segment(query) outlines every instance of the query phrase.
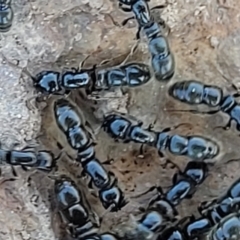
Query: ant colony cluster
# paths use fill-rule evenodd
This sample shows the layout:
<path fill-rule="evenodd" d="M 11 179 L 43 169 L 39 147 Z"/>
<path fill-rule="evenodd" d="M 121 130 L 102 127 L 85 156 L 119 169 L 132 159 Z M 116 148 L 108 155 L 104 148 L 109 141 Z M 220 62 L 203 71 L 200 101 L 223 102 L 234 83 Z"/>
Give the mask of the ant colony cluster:
<path fill-rule="evenodd" d="M 184 199 L 192 198 L 199 185 L 203 183 L 208 176 L 211 160 L 220 154 L 220 146 L 216 141 L 208 137 L 199 135 L 185 135 L 171 134 L 172 130 L 180 126 L 173 126 L 160 131 L 153 130 L 153 126 L 143 127 L 143 122 L 130 115 L 119 112 L 109 112 L 103 116 L 101 128 L 110 137 L 116 141 L 124 144 L 132 142 L 140 144 L 141 149 L 144 144 L 156 149 L 161 159 L 167 151 L 176 156 L 183 156 L 190 159 L 183 172 L 178 166 L 174 165 L 178 170 L 172 178 L 172 184 L 166 191 L 159 186 L 153 186 L 146 192 L 155 191 L 156 195 L 151 199 L 146 207 L 138 210 L 142 213 L 138 216 L 132 215 L 130 220 L 134 222 L 134 229 L 119 233 L 113 229 L 101 233 L 102 218 L 92 210 L 91 205 L 78 185 L 68 175 L 61 175 L 53 178 L 56 206 L 60 216 L 66 227 L 66 233 L 74 240 L 142 240 L 146 239 L 169 240 L 178 240 L 201 239 L 206 237 L 210 240 L 223 240 L 240 239 L 240 213 L 237 209 L 240 205 L 240 179 L 236 180 L 229 188 L 224 195 L 209 202 L 202 202 L 198 208 L 200 217 L 192 215 L 180 218 L 177 207 Z M 98 64 L 88 69 L 82 68 L 84 60 L 79 69 L 73 68 L 65 72 L 49 71 L 42 71 L 35 76 L 31 76 L 35 88 L 43 95 L 58 95 L 52 106 L 53 113 L 57 128 L 65 138 L 68 144 L 76 153 L 76 158 L 70 158 L 82 169 L 82 173 L 89 179 L 87 188 L 94 193 L 96 198 L 107 212 L 115 212 L 120 211 L 128 204 L 128 200 L 120 186 L 120 183 L 113 172 L 106 170 L 103 162 L 98 156 L 91 126 L 85 118 L 83 111 L 68 98 L 68 94 L 73 90 L 84 89 L 87 95 L 91 95 L 93 92 L 112 89 L 123 86 L 131 88 L 141 87 L 153 79 L 167 83 L 174 75 L 175 69 L 175 60 L 167 38 L 163 33 L 164 21 L 156 22 L 149 7 L 147 0 L 119 0 L 119 8 L 126 12 L 131 12 L 134 16 L 122 21 L 124 26 L 130 19 L 134 19 L 138 22 L 137 40 L 143 33 L 147 39 L 148 48 L 151 58 L 150 66 L 140 62 L 124 62 L 119 65 L 100 69 Z M 236 122 L 236 127 L 240 132 L 240 106 L 236 100 L 237 94 L 224 94 L 222 89 L 216 86 L 207 85 L 195 80 L 189 81 L 179 81 L 171 85 L 168 90 L 168 95 L 177 101 L 192 105 L 203 104 L 212 109 L 208 112 L 197 112 L 197 110 L 185 110 L 193 113 L 206 114 L 214 114 L 221 111 L 230 117 L 229 123 L 223 129 L 229 128 L 232 120 Z M 55 157 L 51 151 L 45 150 L 37 151 L 27 148 L 20 151 L 9 151 L 0 149 L 0 163 L 38 169 L 50 173 L 56 166 L 64 151 Z M 10 0 L 0 3 L 0 12 L 4 17 L 0 26 L 0 31 L 8 31 L 12 24 L 13 14 Z M 153 8 L 161 8 L 165 6 L 157 6 Z M 173 111 L 184 111 L 182 110 L 169 110 Z"/>

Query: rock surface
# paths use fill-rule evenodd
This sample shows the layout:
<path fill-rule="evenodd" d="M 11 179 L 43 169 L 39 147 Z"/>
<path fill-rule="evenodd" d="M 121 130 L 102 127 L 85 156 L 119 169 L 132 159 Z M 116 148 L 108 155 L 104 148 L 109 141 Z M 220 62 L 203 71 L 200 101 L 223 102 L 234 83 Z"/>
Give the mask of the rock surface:
<path fill-rule="evenodd" d="M 121 12 L 117 6 L 117 1 L 59 0 L 14 0 L 12 6 L 15 14 L 12 27 L 9 32 L 0 34 L 0 110 L 0 140 L 4 149 L 10 150 L 17 144 L 20 149 L 27 144 L 26 140 L 34 139 L 39 134 L 41 126 L 47 134 L 41 139 L 45 148 L 57 151 L 56 142 L 52 138 L 56 131 L 51 114 L 51 99 L 48 103 L 42 114 L 38 109 L 26 106 L 26 100 L 35 95 L 31 79 L 26 74 L 27 70 L 33 75 L 42 70 L 61 70 L 68 67 L 76 67 L 87 55 L 91 55 L 86 64 L 87 66 L 120 56 L 117 63 L 127 55 L 133 45 L 137 26 L 135 20 L 122 28 L 117 24 L 130 15 Z M 168 5 L 160 12 L 156 12 L 157 17 L 161 15 L 171 29 L 169 37 L 170 45 L 176 59 L 176 73 L 170 84 L 163 83 L 153 80 L 143 87 L 129 90 L 125 96 L 120 92 L 115 100 L 99 101 L 99 108 L 107 106 L 111 109 L 126 111 L 144 121 L 146 126 L 156 120 L 155 129 L 159 130 L 185 122 L 191 124 L 191 128 L 181 128 L 174 131 L 180 134 L 199 134 L 213 138 L 221 145 L 221 154 L 217 157 L 215 166 L 211 168 L 211 174 L 198 190 L 192 199 L 184 201 L 179 208 L 182 216 L 196 212 L 196 206 L 202 201 L 215 197 L 225 189 L 238 175 L 239 162 L 224 164 L 228 159 L 239 158 L 239 138 L 234 126 L 228 131 L 213 128 L 228 122 L 227 117 L 220 113 L 210 116 L 176 113 L 169 113 L 167 109 L 187 109 L 188 107 L 169 98 L 166 90 L 172 82 L 184 79 L 197 79 L 208 84 L 215 84 L 229 91 L 233 91 L 231 84 L 236 85 L 239 89 L 240 43 L 239 14 L 240 1 L 234 0 L 224 1 L 170 0 L 166 2 L 153 0 L 151 6 L 162 4 Z M 1 182 L 0 189 L 0 239 L 9 240 L 35 239 L 48 240 L 60 238 L 59 226 L 55 226 L 54 218 L 48 197 L 51 193 L 52 183 L 44 173 L 32 173 L 30 182 L 26 179 L 31 172 L 26 172 L 16 167 L 18 180 Z M 144 159 L 137 157 L 138 145 L 127 145 L 114 143 L 108 136 L 100 131 L 97 136 L 98 142 L 97 152 L 100 159 L 105 160 L 109 156 L 116 160 L 111 166 L 128 198 L 156 184 L 168 187 L 171 183 L 171 178 L 176 169 L 163 169 L 157 153 L 153 149 L 147 148 Z M 152 195 L 148 194 L 142 198 L 130 198 L 130 202 L 121 212 L 109 214 L 104 219 L 103 229 L 107 230 L 128 218 L 129 213 L 137 213 L 137 206 L 145 206 Z M 132 59 L 149 63 L 146 41 L 142 40 L 138 50 Z M 62 160 L 58 171 L 76 176 L 80 173 L 70 161 Z M 13 177 L 10 166 L 2 166 L 2 180 Z M 183 169 L 188 159 L 168 156 Z M 99 123 L 87 108 L 85 113 L 97 130 Z M 78 94 L 74 92 L 72 99 L 78 101 Z M 96 113 L 101 114 L 100 108 Z M 63 143 L 63 139 L 56 139 Z"/>

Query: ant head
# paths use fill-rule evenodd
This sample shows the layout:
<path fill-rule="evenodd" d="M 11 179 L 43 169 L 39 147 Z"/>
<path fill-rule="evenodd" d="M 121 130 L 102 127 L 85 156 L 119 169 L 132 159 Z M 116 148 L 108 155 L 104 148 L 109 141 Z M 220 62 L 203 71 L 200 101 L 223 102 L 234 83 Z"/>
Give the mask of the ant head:
<path fill-rule="evenodd" d="M 59 82 L 60 73 L 53 71 L 42 71 L 35 76 L 37 77 L 31 77 L 34 83 L 33 84 L 36 89 L 42 93 L 47 93 L 49 94 L 54 93 L 62 91 L 61 90 Z"/>
<path fill-rule="evenodd" d="M 105 209 L 112 209 L 109 211 L 114 212 L 115 212 L 120 210 L 129 202 L 125 200 L 124 195 L 124 194 L 120 188 L 114 186 L 109 189 L 103 190 L 99 193 L 102 204 Z"/>

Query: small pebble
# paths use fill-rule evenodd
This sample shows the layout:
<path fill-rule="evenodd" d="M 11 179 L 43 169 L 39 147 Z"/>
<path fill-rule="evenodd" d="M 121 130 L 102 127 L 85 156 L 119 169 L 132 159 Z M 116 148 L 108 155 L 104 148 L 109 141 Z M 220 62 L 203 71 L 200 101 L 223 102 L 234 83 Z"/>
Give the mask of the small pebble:
<path fill-rule="evenodd" d="M 210 43 L 211 47 L 216 48 L 218 47 L 219 43 L 219 41 L 217 37 L 213 36 L 211 37 L 210 38 Z"/>

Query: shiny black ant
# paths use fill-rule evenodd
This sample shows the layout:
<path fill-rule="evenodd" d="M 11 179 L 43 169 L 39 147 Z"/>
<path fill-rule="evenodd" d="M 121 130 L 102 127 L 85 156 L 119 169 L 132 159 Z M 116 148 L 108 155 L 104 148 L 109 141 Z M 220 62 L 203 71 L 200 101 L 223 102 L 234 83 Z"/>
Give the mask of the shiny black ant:
<path fill-rule="evenodd" d="M 213 226 L 213 227 L 208 234 L 208 239 L 211 240 L 219 240 L 224 239 L 228 240 L 235 239 L 239 239 L 240 237 L 240 213 L 238 212 L 236 213 L 234 213 L 230 214 L 224 218 L 217 224 Z"/>
<path fill-rule="evenodd" d="M 125 12 L 133 12 L 135 16 L 125 19 L 122 23 L 123 26 L 126 25 L 129 20 L 131 20 L 136 19 L 138 23 L 139 27 L 136 37 L 138 40 L 140 37 L 140 32 L 142 28 L 147 31 L 149 31 L 149 29 L 152 29 L 156 26 L 152 26 L 155 24 L 153 16 L 151 15 L 151 11 L 155 9 L 161 9 L 167 6 L 163 5 L 159 5 L 154 7 L 150 9 L 148 4 L 149 0 L 129 0 L 131 1 L 125 0 L 119 0 L 119 8 Z M 161 19 L 160 24 L 165 26 L 165 22 Z M 127 7 L 123 7 L 124 4 Z"/>
<path fill-rule="evenodd" d="M 159 236 L 158 240 L 162 239 L 164 235 L 166 240 L 170 240 L 174 233 L 178 232 L 178 238 L 174 238 L 175 240 L 188 239 L 204 239 L 207 235 L 207 239 L 212 240 L 222 240 L 239 239 L 240 235 L 239 233 L 240 223 L 240 215 L 238 211 L 237 213 L 233 213 L 228 215 L 222 219 L 217 224 L 213 223 L 210 219 L 201 217 L 197 219 L 194 215 L 187 217 L 183 218 L 183 219 L 179 221 L 183 224 L 188 219 L 187 223 L 182 228 L 176 227 L 171 228 L 167 233 Z"/>
<path fill-rule="evenodd" d="M 103 130 L 116 141 L 122 141 L 123 143 L 134 142 L 144 144 L 155 147 L 158 151 L 160 156 L 163 157 L 162 151 L 167 150 L 171 153 L 175 155 L 187 156 L 192 159 L 198 160 L 202 160 L 214 158 L 219 152 L 219 146 L 213 141 L 207 138 L 200 136 L 186 136 L 176 135 L 170 136 L 168 132 L 179 127 L 181 124 L 175 127 L 165 129 L 160 132 L 152 131 L 152 124 L 146 129 L 143 128 L 143 122 L 133 118 L 133 117 L 128 115 L 117 113 L 112 113 L 105 116 L 102 126 Z"/>
<path fill-rule="evenodd" d="M 204 235 L 208 235 L 210 240 L 223 239 L 229 239 L 229 233 L 231 237 L 233 233 L 226 231 L 231 228 L 232 229 L 236 227 L 239 229 L 240 221 L 239 211 L 240 197 L 240 179 L 237 179 L 229 188 L 225 194 L 220 197 L 209 202 L 202 202 L 198 208 L 201 217 L 197 219 L 194 215 L 182 218 L 178 224 L 179 225 L 187 222 L 183 228 L 176 227 L 172 227 L 168 229 L 161 234 L 158 239 L 165 239 L 170 240 L 172 236 L 177 237 L 173 239 L 179 240 L 184 239 L 198 239 Z"/>
<path fill-rule="evenodd" d="M 230 214 L 239 210 L 240 210 L 240 178 L 238 178 L 228 189 L 225 194 L 224 194 L 220 197 L 215 199 L 210 202 L 202 202 L 198 208 L 199 213 L 204 217 L 205 217 L 211 220 L 215 224 L 220 222 L 222 218 L 223 218 Z"/>
<path fill-rule="evenodd" d="M 132 47 L 131 52 L 127 56 L 123 62 L 119 65 L 112 67 L 100 69 L 99 67 L 104 64 L 110 62 L 110 60 L 105 60 L 98 65 L 94 65 L 92 68 L 86 69 L 82 68 L 85 62 L 90 55 L 88 56 L 80 63 L 79 68 L 72 68 L 72 70 L 69 70 L 62 73 L 55 71 L 43 71 L 39 73 L 34 77 L 25 69 L 26 74 L 32 78 L 34 83 L 35 88 L 42 94 L 50 94 L 61 95 L 70 93 L 71 90 L 82 88 L 85 89 L 87 94 L 89 94 L 95 91 L 108 90 L 114 87 L 123 87 L 121 86 L 135 87 L 140 86 L 148 82 L 151 78 L 151 74 L 149 66 L 143 63 L 135 62 L 126 63 L 129 57 L 134 53 L 137 48 L 138 43 Z"/>
<path fill-rule="evenodd" d="M 220 111 L 224 112 L 231 118 L 225 127 L 220 127 L 226 130 L 231 127 L 231 122 L 235 120 L 237 130 L 240 131 L 240 105 L 235 98 L 240 96 L 239 93 L 224 95 L 223 90 L 217 86 L 211 85 L 206 85 L 198 81 L 192 80 L 190 81 L 186 81 L 178 82 L 172 85 L 169 89 L 169 95 L 175 99 L 185 103 L 193 105 L 202 104 L 206 105 L 210 107 L 216 107 L 219 109 L 215 110 L 206 112 L 202 112 L 195 110 L 167 110 L 170 111 L 189 112 L 193 113 L 206 114 L 214 114 Z M 234 84 L 233 87 L 237 90 Z"/>
<path fill-rule="evenodd" d="M 11 0 L 0 0 L 0 32 L 5 32 L 9 31 L 12 25 L 14 14 L 11 5 Z"/>
<path fill-rule="evenodd" d="M 192 198 L 192 197 L 196 190 L 196 187 L 204 181 L 208 175 L 208 165 L 204 162 L 190 161 L 183 172 L 181 170 L 176 164 L 168 160 L 172 164 L 177 167 L 178 171 L 172 178 L 172 186 L 165 194 L 162 188 L 154 186 L 145 192 L 141 194 L 141 195 L 157 189 L 158 194 L 150 201 L 148 208 L 149 210 L 153 206 L 162 206 L 162 209 L 168 205 L 168 209 L 164 209 L 166 213 L 171 213 L 171 215 L 176 215 L 177 213 L 174 207 L 180 204 L 181 201 L 186 198 Z M 161 202 L 165 201 L 164 206 Z"/>
<path fill-rule="evenodd" d="M 99 234 L 99 230 L 102 219 L 98 217 L 81 191 L 77 186 L 75 182 L 69 177 L 65 175 L 58 176 L 60 177 L 49 176 L 55 180 L 54 189 L 57 205 L 57 209 L 60 214 L 62 220 L 67 226 L 68 233 L 76 240 L 119 240 L 119 238 L 114 234 L 107 232 Z"/>
<path fill-rule="evenodd" d="M 209 219 L 205 218 L 200 218 L 196 219 L 194 215 L 185 217 L 172 226 L 165 229 L 156 237 L 156 240 L 163 240 L 161 239 L 168 240 L 178 240 L 197 239 L 201 239 L 198 237 L 202 237 L 205 234 L 210 231 L 213 226 Z"/>
<path fill-rule="evenodd" d="M 149 231 L 149 235 L 158 233 L 164 230 L 169 224 L 169 222 L 175 222 L 178 214 L 176 207 L 184 199 L 193 197 L 191 196 L 196 192 L 196 187 L 203 182 L 206 178 L 208 174 L 208 168 L 206 163 L 202 162 L 193 162 L 188 163 L 183 173 L 178 166 L 176 167 L 180 170 L 176 173 L 173 178 L 173 185 L 165 194 L 161 187 L 157 187 L 155 186 L 137 196 L 134 196 L 134 198 L 147 193 L 156 189 L 157 189 L 158 194 L 151 199 L 146 209 L 140 207 L 140 209 L 144 214 L 141 219 L 137 221 L 137 225 L 138 231 L 148 233 Z M 171 240 L 170 235 L 174 234 L 171 228 L 168 232 L 164 232 L 164 236 L 169 236 L 169 238 L 162 238 Z M 181 232 L 177 233 L 181 236 Z M 174 228 L 174 231 L 178 230 Z"/>
<path fill-rule="evenodd" d="M 162 32 L 163 27 L 166 27 L 164 22 L 162 19 L 158 22 L 155 22 L 151 14 L 148 4 L 146 0 L 135 0 L 131 1 L 119 0 L 119 5 L 122 10 L 126 12 L 133 12 L 135 16 L 124 20 L 122 24 L 125 25 L 130 20 L 136 18 L 139 28 L 135 38 L 140 39 L 140 32 L 142 28 L 149 41 L 149 49 L 151 56 L 151 63 L 155 77 L 156 79 L 160 81 L 164 80 L 168 80 L 172 78 L 175 72 L 175 59 L 173 55 L 170 50 L 169 44 L 167 38 L 163 34 L 163 30 Z M 166 5 L 161 5 L 153 7 L 151 10 L 155 9 L 164 8 Z M 123 4 L 129 7 L 122 7 Z"/>
<path fill-rule="evenodd" d="M 73 68 L 62 73 L 55 71 L 43 71 L 39 73 L 35 76 L 33 76 L 29 73 L 26 70 L 26 72 L 32 79 L 34 83 L 34 87 L 41 93 L 46 94 L 51 94 L 60 95 L 69 93 L 70 91 L 71 90 L 79 88 L 83 88 L 87 89 L 91 87 L 94 76 L 96 65 L 89 69 L 84 69 L 82 68 L 85 62 L 88 58 L 90 56 L 87 56 L 80 64 L 78 68 Z"/>
<path fill-rule="evenodd" d="M 149 66 L 143 63 L 131 62 L 133 63 L 129 63 L 122 65 L 118 66 L 104 69 L 97 71 L 96 72 L 96 79 L 95 84 L 93 88 L 93 91 L 105 90 L 109 90 L 112 87 L 118 87 L 122 86 L 135 87 L 140 86 L 146 83 L 151 79 L 151 75 L 150 71 Z"/>
<path fill-rule="evenodd" d="M 169 162 L 179 169 L 177 173 L 173 177 L 173 185 L 165 194 L 161 187 L 155 187 L 155 186 L 148 190 L 148 192 L 157 189 L 158 191 L 158 195 L 150 201 L 148 209 L 150 209 L 154 206 L 158 207 L 166 215 L 172 217 L 169 219 L 174 219 L 173 216 L 176 216 L 178 213 L 175 207 L 180 204 L 181 201 L 186 198 L 191 198 L 196 191 L 196 187 L 202 183 L 206 179 L 208 175 L 208 167 L 206 163 L 202 162 L 197 162 L 193 161 L 189 162 L 183 172 L 180 169 L 174 162 Z M 173 236 L 175 240 L 187 239 L 192 238 L 197 236 L 198 231 L 205 232 L 211 226 L 209 218 L 204 218 L 196 219 L 192 216 L 189 220 L 188 217 L 181 220 L 175 227 L 165 228 L 164 229 L 157 239 L 165 239 L 169 240 L 173 238 Z M 177 226 L 182 222 L 185 222 L 187 219 L 190 221 L 183 229 Z"/>
<path fill-rule="evenodd" d="M 0 164 L 2 164 L 6 163 L 13 166 L 20 166 L 25 170 L 27 170 L 27 167 L 31 167 L 44 171 L 48 172 L 52 171 L 55 166 L 56 168 L 56 164 L 58 160 L 61 156 L 62 154 L 62 150 L 60 153 L 57 157 L 54 157 L 54 155 L 51 151 L 45 150 L 36 151 L 29 147 L 25 147 L 20 151 L 15 150 L 9 151 L 1 149 L 0 150 Z"/>
<path fill-rule="evenodd" d="M 65 135 L 70 146 L 78 152 L 76 161 L 81 163 L 83 170 L 83 174 L 87 174 L 90 178 L 89 187 L 92 188 L 93 186 L 98 189 L 99 196 L 102 204 L 105 209 L 110 209 L 110 211 L 118 211 L 127 204 L 126 200 L 124 198 L 124 194 L 121 189 L 117 185 L 118 183 L 116 178 L 113 173 L 109 172 L 108 173 L 101 163 L 95 156 L 95 150 L 94 148 L 95 144 L 93 140 L 93 136 L 91 135 L 89 125 L 84 118 L 83 114 L 75 109 L 77 108 L 67 100 L 62 98 L 60 98 L 54 102 L 54 111 L 55 119 L 59 128 Z"/>

